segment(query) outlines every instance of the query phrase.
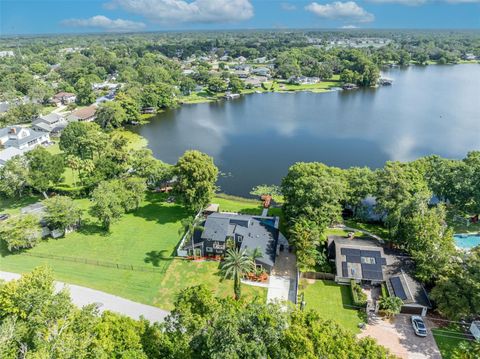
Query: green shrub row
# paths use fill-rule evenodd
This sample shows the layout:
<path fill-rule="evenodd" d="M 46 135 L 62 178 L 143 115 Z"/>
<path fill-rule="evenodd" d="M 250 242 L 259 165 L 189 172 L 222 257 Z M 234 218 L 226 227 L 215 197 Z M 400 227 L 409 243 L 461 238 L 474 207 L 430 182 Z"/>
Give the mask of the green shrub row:
<path fill-rule="evenodd" d="M 360 307 L 365 307 L 367 303 L 367 298 L 366 294 L 362 291 L 361 287 L 353 279 L 350 281 L 350 285 L 351 293 L 353 301 L 353 305 Z"/>

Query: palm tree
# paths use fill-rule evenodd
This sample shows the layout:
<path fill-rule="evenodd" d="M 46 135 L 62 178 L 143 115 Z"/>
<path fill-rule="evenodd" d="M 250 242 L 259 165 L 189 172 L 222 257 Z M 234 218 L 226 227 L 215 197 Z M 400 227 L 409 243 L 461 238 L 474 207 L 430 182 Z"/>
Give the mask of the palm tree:
<path fill-rule="evenodd" d="M 228 249 L 226 255 L 225 260 L 222 266 L 222 271 L 225 278 L 233 278 L 234 282 L 234 286 L 235 300 L 239 300 L 241 296 L 241 279 L 245 274 L 254 270 L 254 263 L 252 260 L 251 256 L 249 256 L 245 249 L 240 251 L 239 249 Z"/>
<path fill-rule="evenodd" d="M 396 314 L 400 313 L 403 302 L 401 298 L 394 296 L 390 296 L 388 297 L 380 297 L 380 307 L 383 311 L 385 314 L 386 318 L 391 318 L 395 316 Z"/>

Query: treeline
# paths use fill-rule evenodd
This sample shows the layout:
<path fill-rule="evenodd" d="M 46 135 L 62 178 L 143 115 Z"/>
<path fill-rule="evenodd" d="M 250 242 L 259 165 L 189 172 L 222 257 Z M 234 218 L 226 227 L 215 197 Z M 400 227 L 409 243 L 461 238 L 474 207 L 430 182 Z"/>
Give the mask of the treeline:
<path fill-rule="evenodd" d="M 66 36 L 12 39 L 6 38 L 0 39 L 0 49 L 12 49 L 14 56 L 0 58 L 0 100 L 7 100 L 17 104 L 7 114 L 0 117 L 0 125 L 19 123 L 28 123 L 41 112 L 42 107 L 53 94 L 60 91 L 72 92 L 77 95 L 77 105 L 83 106 L 93 103 L 98 95 L 92 89 L 92 83 L 100 83 L 108 79 L 125 84 L 116 100 L 124 110 L 125 121 L 139 121 L 141 108 L 151 107 L 157 110 L 177 106 L 182 96 L 188 96 L 198 85 L 214 94 L 229 89 L 235 92 L 243 90 L 243 82 L 225 70 L 225 63 L 243 55 L 249 63 L 261 57 L 275 62 L 272 76 L 285 79 L 300 75 L 330 79 L 333 74 L 338 74 L 343 82 L 355 83 L 361 86 L 374 86 L 379 76 L 379 68 L 386 64 L 407 65 L 412 62 L 420 64 L 434 63 L 457 63 L 467 54 L 480 55 L 480 36 L 474 32 L 378 32 L 350 31 L 346 32 L 258 31 L 254 32 L 224 32 L 165 34 Z M 330 40 L 360 41 L 364 38 L 377 38 L 385 40 L 386 46 L 354 48 L 331 45 Z M 192 74 L 182 74 L 181 62 L 195 55 L 197 60 L 190 64 L 196 69 Z M 226 57 L 227 61 L 221 62 L 219 71 L 212 71 L 211 64 L 202 57 L 217 58 Z"/>
<path fill-rule="evenodd" d="M 139 321 L 107 311 L 100 314 L 97 305 L 89 305 L 80 309 L 74 306 L 66 288 L 56 294 L 51 271 L 45 268 L 37 268 L 33 272 L 23 275 L 21 279 L 0 284 L 0 358 L 11 359 L 30 357 L 35 358 L 161 358 L 165 359 L 214 358 L 283 358 L 343 357 L 356 358 L 394 358 L 371 338 L 357 339 L 333 322 L 323 320 L 314 311 L 304 312 L 291 308 L 286 311 L 278 304 L 265 304 L 258 301 L 248 303 L 214 297 L 212 293 L 203 286 L 191 287 L 180 292 L 176 299 L 174 309 L 163 323 L 150 323 L 144 319 Z"/>
<path fill-rule="evenodd" d="M 480 193 L 478 183 L 480 172 L 480 152 L 470 152 L 464 160 L 451 160 L 433 156 L 425 157 L 409 163 L 387 162 L 383 168 L 373 171 L 367 168 L 352 168 L 344 170 L 319 163 L 297 163 L 291 167 L 281 186 L 285 202 L 283 208 L 291 240 L 296 247 L 299 266 L 304 269 L 327 265 L 325 253 L 325 231 L 328 226 L 341 222 L 342 210 L 349 208 L 357 218 L 364 219 L 369 209 L 362 201 L 372 195 L 376 201 L 374 211 L 379 215 L 384 226 L 388 229 L 389 239 L 397 247 L 406 251 L 415 260 L 415 275 L 421 281 L 434 288 L 432 294 L 440 312 L 453 320 L 476 315 L 480 312 L 480 248 L 474 249 L 468 255 L 455 250 L 451 224 L 463 224 L 480 211 Z M 464 289 L 452 291 L 451 287 Z"/>

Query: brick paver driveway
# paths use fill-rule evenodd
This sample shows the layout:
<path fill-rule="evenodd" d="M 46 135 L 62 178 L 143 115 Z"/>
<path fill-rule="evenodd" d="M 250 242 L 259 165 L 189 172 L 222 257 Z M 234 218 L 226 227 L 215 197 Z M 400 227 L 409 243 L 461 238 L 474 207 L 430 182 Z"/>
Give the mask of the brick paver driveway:
<path fill-rule="evenodd" d="M 376 339 L 380 345 L 387 347 L 392 353 L 401 358 L 408 359 L 441 359 L 441 355 L 431 332 L 429 323 L 426 321 L 427 327 L 429 328 L 427 337 L 423 338 L 416 336 L 410 323 L 410 315 L 397 315 L 397 317 L 392 323 L 379 317 L 373 316 L 370 323 L 367 327 L 358 337 L 370 336 Z"/>

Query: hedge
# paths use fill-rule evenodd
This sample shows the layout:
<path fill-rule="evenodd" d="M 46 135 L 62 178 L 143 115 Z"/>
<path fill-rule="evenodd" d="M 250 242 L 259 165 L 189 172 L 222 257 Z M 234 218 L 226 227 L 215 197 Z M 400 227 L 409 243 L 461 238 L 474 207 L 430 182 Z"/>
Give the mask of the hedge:
<path fill-rule="evenodd" d="M 360 307 L 365 307 L 367 303 L 367 298 L 366 294 L 362 291 L 361 287 L 352 279 L 350 282 L 350 285 L 351 293 L 353 301 L 353 305 Z"/>

